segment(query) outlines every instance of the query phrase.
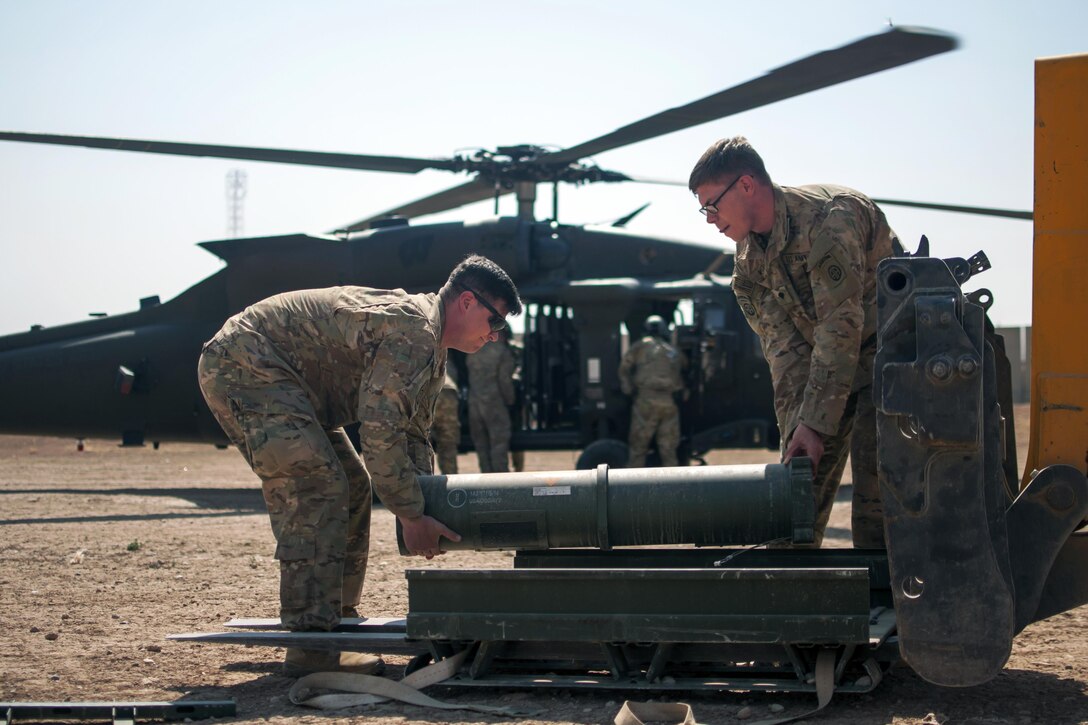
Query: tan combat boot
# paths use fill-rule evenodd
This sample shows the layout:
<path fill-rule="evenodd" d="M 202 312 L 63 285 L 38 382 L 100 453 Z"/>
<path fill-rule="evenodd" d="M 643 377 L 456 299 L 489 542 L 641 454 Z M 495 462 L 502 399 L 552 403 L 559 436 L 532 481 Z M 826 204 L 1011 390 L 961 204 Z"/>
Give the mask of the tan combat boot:
<path fill-rule="evenodd" d="M 296 678 L 317 672 L 343 672 L 357 674 L 380 674 L 384 669 L 384 663 L 379 656 L 355 652 L 342 652 L 293 648 L 287 648 L 283 672 L 284 676 Z"/>

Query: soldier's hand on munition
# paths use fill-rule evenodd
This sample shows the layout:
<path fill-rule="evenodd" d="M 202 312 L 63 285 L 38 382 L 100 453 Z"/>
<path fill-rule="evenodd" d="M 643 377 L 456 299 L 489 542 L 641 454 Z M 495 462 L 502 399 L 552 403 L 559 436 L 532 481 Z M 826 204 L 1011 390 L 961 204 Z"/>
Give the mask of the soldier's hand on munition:
<path fill-rule="evenodd" d="M 793 457 L 804 456 L 811 458 L 813 469 L 817 467 L 824 451 L 824 446 L 822 438 L 819 433 L 804 424 L 799 424 L 793 432 L 783 457 L 783 463 L 788 463 Z"/>
<path fill-rule="evenodd" d="M 415 519 L 400 518 L 403 539 L 405 546 L 412 555 L 421 555 L 430 559 L 445 552 L 440 548 L 439 538 L 444 537 L 458 543 L 462 537 L 434 518 L 425 515 Z"/>

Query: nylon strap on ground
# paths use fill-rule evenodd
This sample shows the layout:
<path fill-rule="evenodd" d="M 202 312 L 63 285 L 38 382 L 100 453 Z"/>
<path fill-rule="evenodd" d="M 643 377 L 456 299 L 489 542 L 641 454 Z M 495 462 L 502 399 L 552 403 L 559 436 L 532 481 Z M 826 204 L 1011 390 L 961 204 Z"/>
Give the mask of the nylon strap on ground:
<path fill-rule="evenodd" d="M 490 706 L 471 703 L 453 703 L 440 701 L 423 694 L 420 690 L 448 679 L 457 673 L 468 654 L 467 650 L 416 671 L 399 681 L 394 681 L 381 677 L 340 672 L 319 672 L 300 678 L 290 689 L 289 698 L 292 703 L 317 709 L 332 710 L 356 706 L 383 703 L 392 699 L 419 706 L 445 710 L 468 710 L 489 714 L 510 717 L 522 717 L 539 715 L 538 711 L 526 711 L 511 707 Z M 333 690 L 339 694 L 310 694 L 318 690 Z"/>
<path fill-rule="evenodd" d="M 681 725 L 697 725 L 691 707 L 685 703 L 669 703 L 639 702 L 625 701 L 614 719 L 614 725 L 643 725 L 647 721 L 674 723 Z"/>
<path fill-rule="evenodd" d="M 671 725 L 697 725 L 694 715 L 689 705 L 682 703 L 643 703 L 626 701 L 614 719 L 614 725 L 643 725 L 645 721 L 667 722 Z M 791 717 L 755 721 L 749 725 L 782 725 L 811 716 L 823 709 L 830 703 L 834 690 L 835 651 L 831 649 L 823 649 L 818 653 L 815 671 L 815 682 L 817 694 L 817 708 Z"/>

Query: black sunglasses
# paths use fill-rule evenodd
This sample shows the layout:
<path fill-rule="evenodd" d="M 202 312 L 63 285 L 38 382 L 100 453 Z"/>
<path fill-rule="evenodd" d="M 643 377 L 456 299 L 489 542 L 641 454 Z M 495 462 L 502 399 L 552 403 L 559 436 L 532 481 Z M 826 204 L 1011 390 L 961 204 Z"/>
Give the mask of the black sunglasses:
<path fill-rule="evenodd" d="M 505 317 L 499 313 L 497 309 L 488 302 L 481 294 L 465 285 L 459 283 L 458 286 L 472 294 L 476 300 L 492 313 L 488 319 L 488 323 L 492 332 L 499 332 L 507 327 L 507 323 Z"/>

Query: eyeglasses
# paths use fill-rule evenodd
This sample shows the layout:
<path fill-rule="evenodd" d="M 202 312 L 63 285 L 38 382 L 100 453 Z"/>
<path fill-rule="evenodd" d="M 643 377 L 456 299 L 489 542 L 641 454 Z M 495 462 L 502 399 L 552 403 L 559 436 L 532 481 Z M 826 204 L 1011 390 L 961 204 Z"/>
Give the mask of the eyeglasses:
<path fill-rule="evenodd" d="M 712 214 L 716 215 L 719 211 L 717 205 L 725 195 L 744 175 L 743 174 L 735 179 L 712 201 L 703 206 L 698 211 L 705 216 L 708 216 Z"/>
<path fill-rule="evenodd" d="M 479 293 L 463 284 L 457 284 L 464 290 L 470 292 L 479 303 L 492 313 L 488 319 L 488 323 L 492 332 L 498 332 L 506 328 L 507 324 L 505 317 L 499 313 L 497 309 L 493 306 Z"/>

